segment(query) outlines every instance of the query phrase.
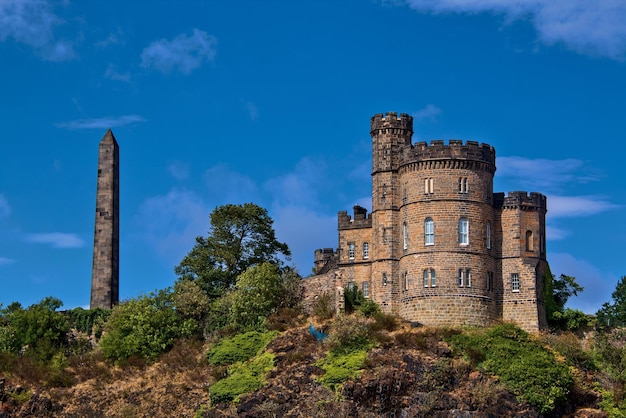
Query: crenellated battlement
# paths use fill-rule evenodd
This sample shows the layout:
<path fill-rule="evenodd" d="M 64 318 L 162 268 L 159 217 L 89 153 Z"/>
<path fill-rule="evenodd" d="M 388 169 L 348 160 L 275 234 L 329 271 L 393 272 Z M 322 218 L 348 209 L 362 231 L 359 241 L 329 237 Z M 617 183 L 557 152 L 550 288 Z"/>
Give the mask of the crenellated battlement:
<path fill-rule="evenodd" d="M 338 226 L 339 230 L 344 229 L 371 228 L 372 224 L 371 213 L 368 217 L 366 209 L 358 205 L 353 206 L 354 218 L 347 214 L 347 211 L 342 211 L 338 212 Z"/>
<path fill-rule="evenodd" d="M 372 117 L 370 125 L 371 127 L 370 133 L 373 135 L 383 129 L 399 129 L 407 131 L 411 134 L 413 133 L 413 117 L 405 113 L 401 113 L 399 118 L 396 112 L 387 112 L 385 116 L 382 114 L 377 114 Z"/>
<path fill-rule="evenodd" d="M 495 149 L 491 145 L 474 141 L 468 141 L 464 144 L 462 140 L 450 140 L 447 146 L 443 140 L 432 140 L 429 145 L 426 141 L 417 142 L 410 147 L 405 148 L 403 158 L 406 163 L 410 162 L 443 160 L 461 160 L 474 161 L 488 164 L 493 166 L 495 172 Z"/>
<path fill-rule="evenodd" d="M 515 191 L 507 193 L 508 195 L 502 192 L 498 193 L 494 193 L 494 207 L 498 209 L 515 209 L 520 208 L 523 210 L 532 210 L 547 211 L 547 201 L 546 196 L 540 193 L 534 192 L 529 193 L 525 191 Z"/>

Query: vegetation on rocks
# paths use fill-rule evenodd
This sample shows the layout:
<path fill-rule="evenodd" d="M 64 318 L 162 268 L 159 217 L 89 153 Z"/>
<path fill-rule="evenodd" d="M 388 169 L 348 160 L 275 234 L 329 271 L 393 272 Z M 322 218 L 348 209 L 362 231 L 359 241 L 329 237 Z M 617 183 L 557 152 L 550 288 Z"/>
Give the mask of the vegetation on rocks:
<path fill-rule="evenodd" d="M 250 204 L 215 209 L 209 236 L 201 239 L 176 270 L 181 275 L 173 287 L 124 301 L 110 311 L 76 309 L 61 311 L 62 301 L 50 297 L 24 309 L 18 302 L 0 308 L 0 417 L 157 416 L 235 417 L 384 416 L 572 416 L 582 408 L 599 416 L 626 417 L 626 321 L 626 277 L 618 283 L 612 302 L 604 305 L 596 318 L 564 307 L 569 298 L 582 290 L 571 276 L 546 277 L 551 333 L 529 334 L 512 324 L 505 323 L 483 328 L 428 328 L 406 323 L 385 312 L 355 288 L 345 288 L 345 312 L 336 313 L 330 295 L 320 295 L 310 314 L 300 308 L 301 288 L 296 270 L 284 266 L 281 257 L 290 254 L 287 247 L 276 240 L 266 211 Z M 318 342 L 308 329 L 313 324 L 329 336 Z"/>

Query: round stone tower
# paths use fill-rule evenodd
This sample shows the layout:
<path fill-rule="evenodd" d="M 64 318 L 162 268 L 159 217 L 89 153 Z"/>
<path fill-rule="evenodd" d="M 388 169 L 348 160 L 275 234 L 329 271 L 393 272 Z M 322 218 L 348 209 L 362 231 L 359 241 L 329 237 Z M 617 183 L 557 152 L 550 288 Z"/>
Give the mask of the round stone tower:
<path fill-rule="evenodd" d="M 373 149 L 372 194 L 372 232 L 373 236 L 372 285 L 375 301 L 388 311 L 392 311 L 407 319 L 430 325 L 486 324 L 498 316 L 494 278 L 499 271 L 493 244 L 495 231 L 495 215 L 493 203 L 493 178 L 495 170 L 495 149 L 489 145 L 453 140 L 447 145 L 442 141 L 421 142 L 411 145 L 412 117 L 405 114 L 389 113 L 376 115 L 370 120 Z"/>
<path fill-rule="evenodd" d="M 400 211 L 402 253 L 399 262 L 401 295 L 398 309 L 401 316 L 432 325 L 486 324 L 496 317 L 497 306 L 494 282 L 498 266 L 494 245 L 495 220 L 492 185 L 495 168 L 495 150 L 491 146 L 470 141 L 465 144 L 461 141 L 451 140 L 448 146 L 442 141 L 432 141 L 429 145 L 422 142 L 404 150 L 398 169 L 398 178 L 402 196 Z"/>

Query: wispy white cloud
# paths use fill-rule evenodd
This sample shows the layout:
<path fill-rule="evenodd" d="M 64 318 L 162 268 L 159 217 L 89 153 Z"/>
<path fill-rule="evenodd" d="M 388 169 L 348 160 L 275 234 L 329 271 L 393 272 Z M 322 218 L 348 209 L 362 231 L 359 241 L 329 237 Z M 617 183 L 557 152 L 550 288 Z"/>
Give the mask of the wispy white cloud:
<path fill-rule="evenodd" d="M 104 74 L 105 78 L 110 79 L 115 81 L 130 82 L 130 73 L 128 72 L 122 73 L 116 70 L 118 69 L 112 64 L 109 64 Z"/>
<path fill-rule="evenodd" d="M 130 115 L 125 115 L 117 117 L 108 117 L 89 119 L 84 119 L 66 122 L 55 123 L 55 126 L 59 128 L 63 128 L 71 130 L 92 129 L 104 129 L 118 127 L 141 122 L 146 122 L 146 119 L 138 115 L 132 114 Z"/>
<path fill-rule="evenodd" d="M 318 196 L 322 189 L 321 185 L 327 183 L 324 181 L 326 168 L 324 162 L 305 157 L 298 162 L 292 171 L 268 180 L 263 187 L 270 193 L 274 201 L 281 206 L 296 205 L 300 205 L 304 202 L 308 202 L 312 205 L 318 202 Z"/>
<path fill-rule="evenodd" d="M 546 226 L 546 239 L 550 241 L 555 241 L 562 240 L 566 238 L 571 235 L 571 232 L 565 229 L 548 224 Z"/>
<path fill-rule="evenodd" d="M 11 264 L 15 262 L 15 260 L 8 258 L 4 257 L 0 257 L 0 266 L 5 265 Z"/>
<path fill-rule="evenodd" d="M 143 50 L 141 57 L 142 61 L 141 66 L 147 68 L 152 67 L 165 74 L 169 73 L 176 69 L 185 75 L 200 67 L 205 62 L 213 62 L 216 55 L 217 38 L 195 28 L 191 36 L 184 34 L 179 35 L 172 40 L 161 39 L 153 42 Z"/>
<path fill-rule="evenodd" d="M 57 232 L 53 233 L 33 233 L 25 235 L 25 240 L 28 242 L 45 244 L 49 244 L 54 248 L 80 248 L 84 246 L 84 241 L 75 234 L 71 233 L 64 233 Z"/>
<path fill-rule="evenodd" d="M 549 45 L 560 43 L 579 53 L 604 56 L 614 59 L 623 59 L 626 53 L 626 3 L 622 0 L 569 0 L 565 1 L 545 0 L 523 0 L 513 1 L 491 0 L 404 0 L 405 4 L 419 12 L 440 14 L 447 13 L 466 14 L 485 13 L 495 13 L 504 15 L 507 22 L 518 20 L 530 20 L 537 32 L 540 40 Z"/>
<path fill-rule="evenodd" d="M 209 196 L 214 205 L 219 205 L 228 203 L 239 204 L 249 202 L 260 203 L 261 197 L 256 182 L 249 177 L 235 171 L 223 164 L 220 164 L 207 169 L 203 175 L 203 181 Z"/>
<path fill-rule="evenodd" d="M 156 255 L 167 264 L 171 266 L 178 264 L 182 258 L 193 246 L 197 236 L 206 235 L 209 225 L 209 220 L 208 216 L 211 210 L 209 206 L 198 193 L 189 190 L 173 189 L 166 194 L 156 196 L 146 199 L 132 220 L 136 231 L 135 236 L 155 251 Z"/>
<path fill-rule="evenodd" d="M 67 41 L 55 39 L 54 29 L 64 22 L 54 13 L 49 2 L 41 0 L 0 0 L 0 41 L 4 41 L 12 37 L 16 42 L 33 47 L 40 56 L 46 60 L 55 61 L 61 61 L 75 58 L 76 54 L 71 43 Z"/>
<path fill-rule="evenodd" d="M 574 217 L 589 216 L 619 208 L 620 206 L 612 203 L 601 196 L 560 196 L 550 195 L 548 198 L 548 216 L 551 220 L 555 218 Z"/>
<path fill-rule="evenodd" d="M 513 157 L 497 157 L 497 172 L 496 176 L 514 178 L 515 182 L 523 186 L 531 186 L 536 189 L 549 190 L 564 184 L 584 184 L 599 180 L 599 176 L 593 172 L 593 168 L 587 166 L 585 162 L 581 160 L 575 159 L 551 160 L 547 159 L 531 159 L 523 157 L 511 156 Z"/>
<path fill-rule="evenodd" d="M 189 164 L 179 161 L 174 161 L 168 165 L 168 170 L 173 177 L 178 180 L 186 180 L 189 176 Z"/>
<path fill-rule="evenodd" d="M 441 109 L 433 104 L 428 104 L 427 106 L 413 113 L 413 116 L 416 121 L 426 121 L 435 122 L 441 113 Z"/>
<path fill-rule="evenodd" d="M 123 43 L 123 34 L 122 30 L 118 27 L 117 31 L 110 33 L 106 38 L 95 43 L 95 46 L 101 48 L 105 48 L 109 46 L 118 44 Z"/>
<path fill-rule="evenodd" d="M 8 217 L 11 213 L 11 208 L 6 198 L 3 194 L 0 194 L 0 219 L 6 217 Z"/>

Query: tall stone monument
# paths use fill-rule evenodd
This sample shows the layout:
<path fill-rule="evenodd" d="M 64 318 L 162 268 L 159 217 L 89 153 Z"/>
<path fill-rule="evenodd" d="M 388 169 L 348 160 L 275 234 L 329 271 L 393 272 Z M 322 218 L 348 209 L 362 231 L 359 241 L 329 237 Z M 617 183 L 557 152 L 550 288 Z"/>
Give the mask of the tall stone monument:
<path fill-rule="evenodd" d="M 97 188 L 92 275 L 90 309 L 98 308 L 109 309 L 119 302 L 119 147 L 110 128 L 104 136 L 99 145 Z"/>

